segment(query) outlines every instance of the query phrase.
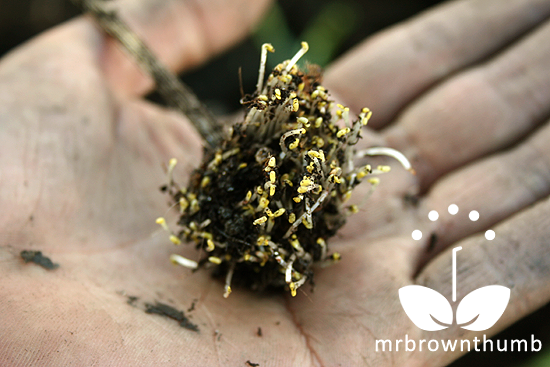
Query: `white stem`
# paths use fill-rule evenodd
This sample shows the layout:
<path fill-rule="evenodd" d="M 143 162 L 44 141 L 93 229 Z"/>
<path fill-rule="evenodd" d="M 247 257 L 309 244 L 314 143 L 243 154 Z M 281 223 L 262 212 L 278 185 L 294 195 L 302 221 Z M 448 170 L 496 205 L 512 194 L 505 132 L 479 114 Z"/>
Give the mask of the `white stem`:
<path fill-rule="evenodd" d="M 287 266 L 285 270 L 285 281 L 288 285 L 292 280 L 292 268 L 293 262 L 290 262 Z"/>
<path fill-rule="evenodd" d="M 453 248 L 452 259 L 452 298 L 453 302 L 456 302 L 456 252 L 460 251 L 462 248 L 460 245 L 459 247 Z"/>
<path fill-rule="evenodd" d="M 301 48 L 289 62 L 286 67 L 286 71 L 289 72 L 299 59 L 308 51 L 309 47 L 307 42 L 302 42 L 301 44 Z"/>
<path fill-rule="evenodd" d="M 168 171 L 168 185 L 172 186 L 173 182 L 173 171 L 177 163 L 177 159 L 175 158 L 171 158 L 169 162 Z"/>
<path fill-rule="evenodd" d="M 272 45 L 268 43 L 264 43 L 261 48 L 261 56 L 259 72 L 258 80 L 257 85 L 257 93 L 260 94 L 263 88 L 263 84 L 265 73 L 266 64 L 267 58 L 267 52 L 274 52 L 274 49 Z"/>
<path fill-rule="evenodd" d="M 175 264 L 178 264 L 184 267 L 191 269 L 196 269 L 198 268 L 198 264 L 197 262 L 176 254 L 172 254 L 170 257 L 171 262 Z"/>
<path fill-rule="evenodd" d="M 226 278 L 224 290 L 225 291 L 223 296 L 224 298 L 228 298 L 231 292 L 231 283 L 235 265 L 233 264 L 232 264 L 229 269 L 227 275 L 226 273 Z"/>
<path fill-rule="evenodd" d="M 414 174 L 414 170 L 411 165 L 407 158 L 400 152 L 394 149 L 385 147 L 372 147 L 374 148 L 369 148 L 358 152 L 357 155 L 358 157 L 371 156 L 375 156 L 382 155 L 389 156 L 397 160 L 407 170 L 408 170 Z"/>

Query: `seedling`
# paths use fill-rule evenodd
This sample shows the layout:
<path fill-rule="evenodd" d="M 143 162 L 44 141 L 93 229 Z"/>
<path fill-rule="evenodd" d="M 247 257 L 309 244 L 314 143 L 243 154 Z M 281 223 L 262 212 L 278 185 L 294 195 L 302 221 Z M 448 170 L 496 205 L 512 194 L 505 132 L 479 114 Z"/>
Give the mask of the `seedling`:
<path fill-rule="evenodd" d="M 169 233 L 169 239 L 176 245 L 186 242 L 193 242 L 201 254 L 198 262 L 174 253 L 171 257 L 172 262 L 194 270 L 203 267 L 214 267 L 214 273 L 225 278 L 224 298 L 229 296 L 233 281 L 259 291 L 270 287 L 285 288 L 294 296 L 300 287 L 313 280 L 314 264 L 330 264 L 340 260 L 340 255 L 329 250 L 327 242 L 345 223 L 347 216 L 358 211 L 358 206 L 346 204 L 354 188 L 365 181 L 374 189 L 380 182 L 377 175 L 390 171 L 390 166 L 355 165 L 354 159 L 377 155 L 386 155 L 395 158 L 407 169 L 412 171 L 410 163 L 401 153 L 389 148 L 376 147 L 357 152 L 355 146 L 361 137 L 361 130 L 368 122 L 373 113 L 366 107 L 354 118 L 349 108 L 335 103 L 330 98 L 328 92 L 321 84 L 321 73 L 319 67 L 311 66 L 304 71 L 299 69 L 296 63 L 309 50 L 305 41 L 296 55 L 280 64 L 265 78 L 267 53 L 275 50 L 269 43 L 262 46 L 258 80 L 255 92 L 240 101 L 246 109 L 245 116 L 224 135 L 221 126 L 201 104 L 193 93 L 160 64 L 139 38 L 119 19 L 114 11 L 105 9 L 105 3 L 91 0 L 73 0 L 86 10 L 92 12 L 102 27 L 119 41 L 153 77 L 161 94 L 174 106 L 187 116 L 204 139 L 205 151 L 201 165 L 193 172 L 187 185 L 173 181 L 172 174 L 177 162 L 176 157 L 170 160 L 167 171 L 168 181 L 162 188 L 169 196 L 180 217 L 175 230 L 170 229 L 163 217 L 156 222 Z"/>
<path fill-rule="evenodd" d="M 327 242 L 345 222 L 347 216 L 358 211 L 357 206 L 345 204 L 355 187 L 364 181 L 374 188 L 379 184 L 378 174 L 389 172 L 390 166 L 354 165 L 356 156 L 389 155 L 401 162 L 405 168 L 411 170 L 410 164 L 402 154 L 392 149 L 377 147 L 358 152 L 354 148 L 361 137 L 361 128 L 367 124 L 372 114 L 366 107 L 354 120 L 347 107 L 334 103 L 320 81 L 319 68 L 311 66 L 304 72 L 295 65 L 309 47 L 304 41 L 301 48 L 294 57 L 276 66 L 264 81 L 267 52 L 275 51 L 270 44 L 263 44 L 257 87 L 253 94 L 242 99 L 246 112 L 243 120 L 235 124 L 215 149 L 207 150 L 200 167 L 193 172 L 189 184 L 185 187 L 173 181 L 172 176 L 175 160 L 170 161 L 168 172 L 168 183 L 164 188 L 179 211 L 178 229 L 169 235 L 173 243 L 193 242 L 203 255 L 198 262 L 176 255 L 171 256 L 173 262 L 192 269 L 200 267 L 216 267 L 216 273 L 225 276 L 225 298 L 230 294 L 233 279 L 255 290 L 261 290 L 271 286 L 287 288 L 293 296 L 300 287 L 313 279 L 313 265 L 337 262 L 341 255 L 329 251 Z M 157 222 L 166 229 L 166 221 L 160 217 Z"/>

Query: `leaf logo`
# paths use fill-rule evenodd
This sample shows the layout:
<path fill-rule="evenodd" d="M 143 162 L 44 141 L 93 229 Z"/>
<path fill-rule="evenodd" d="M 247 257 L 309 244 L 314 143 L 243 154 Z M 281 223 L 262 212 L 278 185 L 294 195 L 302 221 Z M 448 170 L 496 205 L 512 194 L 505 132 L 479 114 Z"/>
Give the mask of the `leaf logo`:
<path fill-rule="evenodd" d="M 451 305 L 447 299 L 435 290 L 420 285 L 411 285 L 399 288 L 399 297 L 403 308 L 407 315 L 414 324 L 422 330 L 431 331 L 443 330 L 453 325 L 453 311 Z M 498 285 L 490 285 L 472 291 L 461 300 L 456 311 L 456 322 L 460 328 L 475 331 L 481 331 L 490 328 L 500 319 L 508 304 L 510 296 L 510 288 Z M 453 302 L 456 302 L 456 252 L 463 248 L 457 246 L 453 251 L 453 296 Z"/>

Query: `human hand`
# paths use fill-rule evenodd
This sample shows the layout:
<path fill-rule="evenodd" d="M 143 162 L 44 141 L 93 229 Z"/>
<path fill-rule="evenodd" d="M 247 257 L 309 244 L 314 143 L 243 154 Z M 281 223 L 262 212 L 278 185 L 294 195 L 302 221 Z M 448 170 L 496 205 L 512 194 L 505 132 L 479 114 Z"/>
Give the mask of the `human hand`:
<path fill-rule="evenodd" d="M 311 336 L 311 348 L 324 351 L 317 356 L 328 365 L 335 365 L 339 357 L 331 358 L 329 349 L 322 349 L 319 342 L 337 334 L 330 349 L 355 346 L 354 356 L 362 355 L 373 365 L 442 366 L 458 357 L 459 352 L 427 352 L 374 352 L 374 339 L 398 340 L 408 336 L 414 340 L 471 339 L 485 334 L 489 337 L 548 302 L 550 298 L 549 239 L 550 150 L 547 143 L 550 136 L 550 49 L 547 40 L 550 35 L 550 3 L 546 1 L 482 1 L 450 2 L 371 38 L 334 64 L 325 76 L 325 86 L 355 112 L 365 104 L 373 110 L 370 139 L 379 145 L 395 147 L 411 159 L 417 174 L 413 181 L 421 195 L 417 206 L 403 205 L 402 199 L 412 188 L 401 172 L 392 172 L 396 177 L 382 176 L 381 192 L 376 192 L 365 206 L 364 213 L 350 219 L 347 229 L 353 233 L 364 231 L 367 235 L 336 245 L 344 258 L 353 260 L 345 265 L 345 276 L 338 267 L 327 269 L 316 278 L 319 286 L 312 298 L 316 303 L 337 311 L 353 305 L 357 316 L 346 316 L 342 310 L 331 322 L 324 318 L 323 329 L 303 327 L 304 333 Z M 512 289 L 509 305 L 497 325 L 483 332 L 471 332 L 454 326 L 441 332 L 423 332 L 408 319 L 398 301 L 398 288 L 411 283 L 433 288 L 451 300 L 451 251 L 456 245 L 464 248 L 458 254 L 457 301 L 479 287 L 496 284 Z M 324 312 L 308 312 L 296 318 L 297 322 L 308 325 L 323 317 Z M 420 241 L 410 240 L 412 229 L 421 229 L 424 235 Z M 490 228 L 497 233 L 494 241 L 485 240 L 482 232 Z M 441 217 L 434 224 L 427 219 L 429 210 L 436 210 Z M 457 204 L 460 211 L 455 217 L 446 212 L 449 204 Z M 478 221 L 469 221 L 468 214 L 472 209 L 481 213 Z M 321 297 L 326 286 L 328 296 Z"/>
<path fill-rule="evenodd" d="M 378 36 L 328 71 L 325 85 L 346 104 L 356 109 L 368 104 L 375 113 L 372 123 L 380 129 L 404 109 L 394 126 L 367 134 L 369 145 L 385 143 L 398 148 L 415 159 L 416 178 L 398 170 L 382 177 L 383 182 L 365 206 L 330 244 L 344 256 L 340 264 L 316 271 L 316 292 L 291 298 L 287 295 L 261 295 L 237 288 L 228 299 L 222 299 L 223 283 L 212 280 L 206 271 L 192 273 L 168 265 L 167 258 L 175 249 L 161 236 L 150 237 L 156 229 L 154 219 L 167 208 L 158 187 L 165 177 L 159 165 L 174 156 L 180 161 L 176 174 L 187 176 L 198 160 L 201 143 L 184 118 L 138 99 L 151 86 L 110 40 L 103 48 L 103 37 L 85 20 L 77 20 L 47 33 L 1 61 L 0 75 L 2 107 L 0 206 L 5 209 L 0 218 L 2 268 L 0 286 L 3 327 L 0 332 L 2 364 L 185 365 L 242 364 L 247 360 L 265 365 L 443 365 L 459 355 L 450 353 L 375 353 L 375 339 L 431 338 L 409 322 L 398 301 L 398 288 L 416 282 L 450 296 L 450 252 L 437 253 L 463 239 L 458 278 L 458 299 L 481 285 L 498 284 L 513 287 L 510 304 L 498 324 L 489 330 L 492 334 L 549 300 L 546 219 L 549 204 L 545 201 L 514 217 L 514 213 L 549 194 L 544 161 L 548 156 L 543 127 L 526 140 L 520 139 L 548 116 L 548 73 L 545 69 L 545 26 L 517 42 L 516 37 L 540 24 L 550 11 L 548 3 L 522 0 L 503 9 L 496 0 L 450 4 L 401 27 Z M 207 17 L 218 15 L 233 25 L 205 17 L 207 27 L 175 32 L 169 8 L 159 7 L 151 18 L 137 1 L 142 17 L 131 24 L 173 70 L 194 65 L 244 32 L 263 4 L 247 3 L 251 21 L 239 23 L 237 16 L 216 11 L 202 11 Z M 201 331 L 199 335 L 180 328 L 174 321 L 149 315 L 127 305 L 119 291 L 148 300 L 168 300 L 179 309 L 187 308 L 195 297 L 199 300 L 192 314 Z M 54 272 L 23 265 L 18 256 L 20 249 L 40 248 L 62 266 Z M 482 215 L 477 223 L 444 215 L 431 228 L 426 217 L 431 208 L 443 213 L 452 200 L 464 212 L 475 209 Z M 416 228 L 439 235 L 435 250 L 427 252 L 427 241 L 412 241 L 410 234 Z M 426 193 L 417 207 L 403 206 L 403 195 L 418 183 Z M 510 43 L 509 50 L 475 70 L 466 68 Z M 499 222 L 493 243 L 472 235 Z M 437 334 L 437 338 L 474 337 L 451 329 Z M 180 252 L 193 259 L 195 249 L 183 246 Z M 410 35 L 419 42 L 428 42 L 408 50 Z M 510 152 L 490 155 L 518 141 Z M 495 131 L 499 133 L 487 139 L 478 131 Z M 497 111 L 513 103 L 515 113 Z M 534 93 L 537 103 L 518 97 Z M 167 42 L 166 35 L 191 39 Z M 472 21 L 473 8 L 484 21 Z M 496 92 L 486 86 L 504 82 Z M 429 263 L 416 277 L 419 263 Z M 223 8 L 243 12 L 235 5 Z M 189 17 L 185 9 L 174 13 Z M 528 7 L 538 3 L 538 12 Z M 260 326 L 264 336 L 255 335 Z"/>

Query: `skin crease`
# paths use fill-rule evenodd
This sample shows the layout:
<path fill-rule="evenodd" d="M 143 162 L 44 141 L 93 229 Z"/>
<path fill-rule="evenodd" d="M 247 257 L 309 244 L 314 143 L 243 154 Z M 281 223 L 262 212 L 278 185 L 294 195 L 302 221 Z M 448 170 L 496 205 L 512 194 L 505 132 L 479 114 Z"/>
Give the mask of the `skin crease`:
<path fill-rule="evenodd" d="M 195 273 L 169 265 L 168 256 L 175 251 L 192 259 L 197 256 L 191 245 L 175 249 L 153 221 L 167 211 L 165 198 L 157 189 L 165 178 L 160 164 L 177 156 L 176 179 L 184 182 L 201 155 L 200 140 L 185 118 L 139 99 L 152 86 L 119 49 L 85 18 L 70 21 L 21 46 L 0 61 L 0 341 L 0 366 L 42 365 L 156 366 L 244 365 L 246 360 L 265 366 L 443 366 L 460 356 L 455 352 L 375 352 L 375 339 L 424 339 L 471 338 L 483 335 L 454 327 L 438 332 L 423 332 L 410 322 L 399 303 L 398 288 L 421 283 L 451 299 L 451 248 L 459 244 L 457 300 L 483 285 L 498 284 L 511 288 L 510 304 L 497 324 L 485 332 L 490 336 L 547 303 L 550 298 L 550 201 L 550 145 L 550 88 L 549 1 L 525 0 L 472 0 L 449 2 L 366 40 L 327 70 L 325 86 L 345 104 L 356 110 L 367 104 L 375 113 L 364 145 L 387 145 L 405 152 L 418 172 L 415 177 L 395 166 L 360 211 L 331 242 L 331 248 L 343 254 L 341 263 L 317 271 L 315 292 L 305 286 L 295 299 L 286 294 L 256 294 L 236 288 L 228 299 L 223 299 L 223 286 L 203 270 Z M 178 71 L 201 62 L 245 36 L 266 8 L 266 1 L 196 1 L 128 1 L 123 15 L 167 65 Z M 198 298 L 191 320 L 199 325 L 199 334 L 181 328 L 172 320 L 144 313 L 139 307 L 129 307 L 121 291 L 145 301 L 162 300 L 184 311 Z M 54 272 L 23 263 L 18 254 L 22 249 L 38 249 L 62 266 Z M 404 205 L 403 194 L 420 192 L 419 206 Z M 496 232 L 496 240 L 486 241 L 481 233 L 489 227 Z M 429 222 L 426 214 L 434 208 L 441 214 L 438 222 Z M 478 222 L 470 222 L 465 214 L 474 209 L 481 213 Z M 458 215 L 450 216 L 445 209 L 453 202 L 461 208 Z M 436 232 L 440 240 L 428 251 L 429 233 Z M 369 188 L 363 186 L 353 197 L 359 203 Z M 411 239 L 413 228 L 425 233 L 421 241 Z M 184 30 L 176 20 L 197 19 Z"/>

